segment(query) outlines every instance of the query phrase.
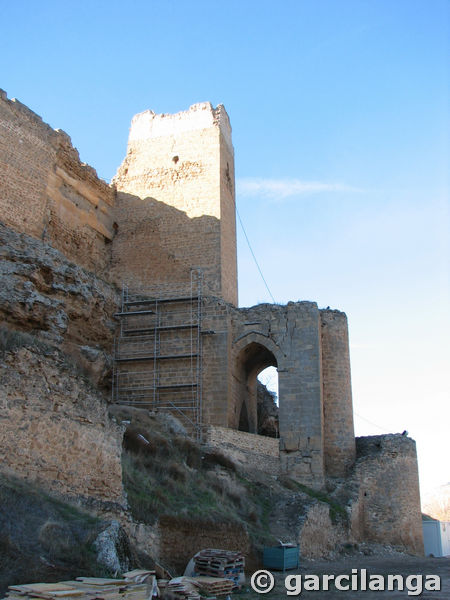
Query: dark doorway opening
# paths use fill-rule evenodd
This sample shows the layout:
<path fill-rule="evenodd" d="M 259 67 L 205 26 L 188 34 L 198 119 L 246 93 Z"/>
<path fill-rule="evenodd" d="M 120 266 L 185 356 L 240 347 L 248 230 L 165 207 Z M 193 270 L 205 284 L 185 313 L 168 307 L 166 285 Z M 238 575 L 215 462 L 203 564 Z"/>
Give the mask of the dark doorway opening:
<path fill-rule="evenodd" d="M 277 362 L 273 353 L 260 343 L 251 342 L 239 353 L 237 361 L 236 408 L 236 413 L 235 427 L 240 430 L 272 437 L 279 437 L 278 428 L 278 408 L 277 404 L 278 396 L 271 388 L 278 387 Z M 257 378 L 261 375 L 264 382 L 270 376 L 269 388 Z M 271 367 L 270 372 L 267 367 Z"/>

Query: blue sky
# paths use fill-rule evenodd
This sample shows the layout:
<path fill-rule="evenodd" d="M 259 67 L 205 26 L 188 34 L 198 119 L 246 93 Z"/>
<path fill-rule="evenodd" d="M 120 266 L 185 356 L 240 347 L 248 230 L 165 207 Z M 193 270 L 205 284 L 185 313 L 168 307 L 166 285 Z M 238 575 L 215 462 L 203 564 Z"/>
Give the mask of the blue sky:
<path fill-rule="evenodd" d="M 0 26 L 0 86 L 42 116 L 45 121 L 68 132 L 81 157 L 109 181 L 125 154 L 129 124 L 133 114 L 150 108 L 156 112 L 175 112 L 201 101 L 224 103 L 231 119 L 236 157 L 237 205 L 255 253 L 277 303 L 303 299 L 346 311 L 349 319 L 356 432 L 362 435 L 407 429 L 417 441 L 423 490 L 450 480 L 448 463 L 449 383 L 449 174 L 450 2 L 405 0 L 229 1 L 168 0 L 32 2 L 2 0 Z M 240 230 L 238 237 L 240 304 L 247 305 L 270 300 Z"/>

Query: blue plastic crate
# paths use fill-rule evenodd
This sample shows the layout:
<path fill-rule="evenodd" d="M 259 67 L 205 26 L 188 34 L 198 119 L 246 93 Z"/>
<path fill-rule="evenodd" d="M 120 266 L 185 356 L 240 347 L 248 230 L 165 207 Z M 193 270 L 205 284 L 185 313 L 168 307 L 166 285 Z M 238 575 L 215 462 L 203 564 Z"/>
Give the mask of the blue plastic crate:
<path fill-rule="evenodd" d="M 276 547 L 264 547 L 263 556 L 263 564 L 265 568 L 283 571 L 298 568 L 299 564 L 299 547 L 297 546 L 292 547 L 282 546 Z"/>

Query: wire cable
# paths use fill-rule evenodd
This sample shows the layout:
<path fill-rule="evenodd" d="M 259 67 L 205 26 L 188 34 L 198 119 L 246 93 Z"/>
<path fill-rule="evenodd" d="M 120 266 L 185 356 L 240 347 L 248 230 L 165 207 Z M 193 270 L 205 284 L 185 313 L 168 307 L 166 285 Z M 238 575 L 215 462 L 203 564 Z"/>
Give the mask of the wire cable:
<path fill-rule="evenodd" d="M 250 242 L 243 224 L 241 217 L 237 208 L 236 202 L 234 202 L 237 215 L 248 246 L 261 277 L 269 294 L 272 299 L 273 303 L 276 304 L 274 297 L 272 294 L 260 267 L 253 250 L 251 246 Z"/>
<path fill-rule="evenodd" d="M 382 427 L 369 420 L 364 417 L 363 417 L 354 411 L 354 414 L 361 419 L 383 431 L 387 433 L 389 433 L 389 430 L 384 427 Z"/>

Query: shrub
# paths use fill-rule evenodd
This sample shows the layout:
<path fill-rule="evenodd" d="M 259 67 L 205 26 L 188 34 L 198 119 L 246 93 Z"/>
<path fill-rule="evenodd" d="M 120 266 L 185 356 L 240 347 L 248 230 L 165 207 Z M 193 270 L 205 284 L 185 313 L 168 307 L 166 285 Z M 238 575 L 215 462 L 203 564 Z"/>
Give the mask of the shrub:
<path fill-rule="evenodd" d="M 69 527 L 65 524 L 49 518 L 45 523 L 43 523 L 38 532 L 38 540 L 48 553 L 50 557 L 57 557 L 67 553 L 73 543 L 72 533 Z"/>
<path fill-rule="evenodd" d="M 186 470 L 182 466 L 173 460 L 172 462 L 168 463 L 167 467 L 167 471 L 170 477 L 176 481 L 185 482 L 187 478 Z"/>
<path fill-rule="evenodd" d="M 203 461 L 203 467 L 207 469 L 213 468 L 218 465 L 223 467 L 231 471 L 236 472 L 236 464 L 228 457 L 219 450 L 215 449 L 205 453 Z"/>
<path fill-rule="evenodd" d="M 10 329 L 4 325 L 0 325 L 0 355 L 4 355 L 8 352 L 24 347 L 32 347 L 42 351 L 42 352 L 47 353 L 53 350 L 51 346 L 40 340 L 33 335 L 25 332 Z"/>
<path fill-rule="evenodd" d="M 199 446 L 195 442 L 188 438 L 179 436 L 174 439 L 174 443 L 176 447 L 180 452 L 183 456 L 186 463 L 189 467 L 196 469 L 200 469 L 202 465 L 202 452 Z"/>

